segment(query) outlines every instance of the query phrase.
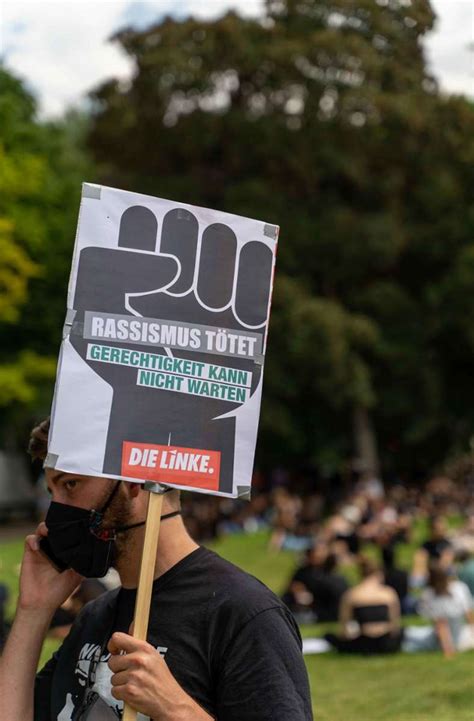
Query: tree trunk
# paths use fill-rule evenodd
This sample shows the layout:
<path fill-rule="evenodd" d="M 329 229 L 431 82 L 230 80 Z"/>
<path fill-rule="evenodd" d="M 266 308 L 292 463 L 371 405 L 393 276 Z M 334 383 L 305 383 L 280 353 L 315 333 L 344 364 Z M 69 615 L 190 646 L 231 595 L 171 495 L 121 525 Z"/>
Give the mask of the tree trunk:
<path fill-rule="evenodd" d="M 353 428 L 355 453 L 361 473 L 373 476 L 379 476 L 380 468 L 375 431 L 367 408 L 360 406 L 355 406 L 353 414 Z"/>

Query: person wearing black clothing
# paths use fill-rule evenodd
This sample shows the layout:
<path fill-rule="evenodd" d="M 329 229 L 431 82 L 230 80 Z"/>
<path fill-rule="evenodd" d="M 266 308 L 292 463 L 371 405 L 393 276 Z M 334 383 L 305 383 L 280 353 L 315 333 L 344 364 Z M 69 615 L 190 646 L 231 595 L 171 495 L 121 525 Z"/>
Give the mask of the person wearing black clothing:
<path fill-rule="evenodd" d="M 452 546 L 447 537 L 447 528 L 445 520 L 442 517 L 436 516 L 430 519 L 430 538 L 422 544 L 421 548 L 426 552 L 429 558 L 429 562 L 440 560 L 451 551 L 452 553 Z"/>
<path fill-rule="evenodd" d="M 378 654 L 392 653 L 400 649 L 402 634 L 400 627 L 400 606 L 397 595 L 393 589 L 384 584 L 382 575 L 377 566 L 371 559 L 362 556 L 359 560 L 359 569 L 362 579 L 358 584 L 346 592 L 341 601 L 339 618 L 342 629 L 341 635 L 326 634 L 325 639 L 339 652 L 371 655 Z M 354 635 L 353 628 L 354 624 L 358 628 L 358 632 Z"/>
<path fill-rule="evenodd" d="M 199 547 L 154 581 L 148 641 L 161 654 L 176 680 L 214 719 L 254 719 L 275 718 L 276 708 L 281 719 L 311 718 L 295 691 L 305 689 L 305 676 L 301 661 L 299 632 L 288 610 L 259 582 L 203 547 Z M 136 593 L 134 589 L 121 588 L 108 593 L 82 613 L 71 634 L 59 652 L 36 677 L 36 705 L 45 710 L 34 717 L 40 721 L 60 716 L 67 698 L 71 710 L 87 705 L 91 697 L 105 689 L 112 673 L 108 666 L 110 654 L 104 646 L 104 628 L 108 639 L 116 631 L 127 632 L 133 617 Z M 121 707 L 111 694 L 102 692 L 102 698 L 118 713 Z"/>
<path fill-rule="evenodd" d="M 429 521 L 430 533 L 428 540 L 421 545 L 416 552 L 413 559 L 412 580 L 412 584 L 419 586 L 424 586 L 428 580 L 429 574 L 429 569 L 433 562 L 440 563 L 443 568 L 448 568 L 454 564 L 454 549 L 448 537 L 448 530 L 446 522 L 444 518 L 440 516 L 432 516 Z"/>
<path fill-rule="evenodd" d="M 372 636 L 366 633 L 362 633 L 353 638 L 347 638 L 328 633 L 324 637 L 331 645 L 341 653 L 371 655 L 391 653 L 400 650 L 400 634 L 395 634 L 385 633 L 378 636 Z M 388 624 L 390 620 L 387 606 L 383 604 L 379 605 L 372 605 L 362 606 L 354 608 L 353 617 L 354 621 L 363 629 L 370 624 Z"/>
<path fill-rule="evenodd" d="M 394 589 L 399 599 L 401 607 L 402 613 L 414 612 L 414 607 L 409 596 L 409 575 L 405 570 L 395 567 L 394 556 L 394 546 L 385 546 L 382 550 L 384 583 Z"/>
<path fill-rule="evenodd" d="M 307 607 L 309 604 L 318 622 L 337 621 L 340 599 L 348 588 L 346 578 L 334 572 L 337 566 L 337 557 L 333 554 L 329 553 L 326 545 L 320 543 L 306 553 L 306 563 L 297 569 L 291 581 L 288 592 L 282 598 L 297 615 L 303 610 L 303 604 L 299 603 L 299 599 L 307 599 Z"/>
<path fill-rule="evenodd" d="M 164 495 L 162 524 L 156 561 L 148 641 L 135 640 L 128 632 L 133 613 L 143 537 L 147 494 L 138 484 L 47 470 L 48 486 L 52 492 L 54 513 L 92 515 L 91 509 L 102 509 L 100 525 L 93 528 L 103 541 L 117 531 L 114 547 L 115 565 L 122 582 L 121 588 L 104 594 L 83 609 L 59 650 L 34 679 L 42 643 L 55 609 L 70 595 L 82 578 L 72 567 L 59 573 L 39 549 L 39 539 L 48 536 L 48 528 L 41 523 L 36 534 L 27 538 L 21 573 L 19 602 L 15 621 L 0 662 L 2 717 L 24 721 L 87 721 L 120 719 L 124 701 L 141 714 L 140 721 L 210 721 L 312 721 L 312 712 L 308 680 L 301 652 L 301 638 L 291 615 L 278 598 L 259 581 L 194 542 L 187 533 L 179 513 L 179 492 L 173 491 Z M 75 555 L 84 568 L 88 549 L 83 545 Z M 55 527 L 49 524 L 49 542 L 54 546 Z"/>

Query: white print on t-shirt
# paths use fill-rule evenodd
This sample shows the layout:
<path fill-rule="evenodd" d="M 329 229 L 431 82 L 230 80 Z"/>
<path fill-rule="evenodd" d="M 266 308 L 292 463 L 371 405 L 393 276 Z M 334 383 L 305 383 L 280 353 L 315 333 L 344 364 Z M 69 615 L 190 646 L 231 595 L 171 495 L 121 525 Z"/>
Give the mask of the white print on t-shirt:
<path fill-rule="evenodd" d="M 112 696 L 111 691 L 111 678 L 113 674 L 108 664 L 111 654 L 107 652 L 101 655 L 97 663 L 97 659 L 101 651 L 101 645 L 87 643 L 81 648 L 75 670 L 75 674 L 81 686 L 85 686 L 90 678 L 93 684 L 91 689 L 100 696 L 114 711 L 120 719 L 123 707 L 123 701 L 119 701 Z M 66 699 L 66 703 L 64 707 L 57 718 L 57 721 L 71 721 L 73 713 L 75 709 L 71 694 L 67 694 Z M 168 649 L 167 647 L 158 646 L 156 649 L 160 655 L 164 658 Z M 150 721 L 149 717 L 138 712 L 137 721 Z M 95 667 L 93 675 L 91 675 L 91 665 L 93 662 Z"/>
<path fill-rule="evenodd" d="M 57 718 L 57 721 L 68 721 L 72 718 L 72 714 L 74 711 L 74 705 L 72 699 L 72 694 L 67 694 L 66 700 L 66 704 L 62 710 Z"/>
<path fill-rule="evenodd" d="M 113 674 L 107 663 L 110 654 L 108 654 L 106 659 L 102 657 L 97 666 L 95 676 L 95 681 L 91 689 L 98 694 L 109 706 L 113 708 L 116 713 L 118 718 L 120 718 L 120 712 L 123 707 L 123 702 L 113 698 L 111 691 L 111 678 Z M 146 718 L 148 721 L 148 717 L 144 717 L 143 720 Z"/>
<path fill-rule="evenodd" d="M 87 643 L 81 648 L 75 670 L 75 674 L 80 685 L 85 687 L 90 676 L 91 669 L 91 665 L 97 658 L 101 651 L 100 645 Z"/>

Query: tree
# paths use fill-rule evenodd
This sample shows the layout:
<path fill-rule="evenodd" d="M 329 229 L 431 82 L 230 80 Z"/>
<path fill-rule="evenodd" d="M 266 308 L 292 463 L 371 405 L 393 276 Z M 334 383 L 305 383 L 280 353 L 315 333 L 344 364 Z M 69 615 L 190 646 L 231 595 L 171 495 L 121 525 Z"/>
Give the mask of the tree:
<path fill-rule="evenodd" d="M 43 174 L 43 166 L 42 159 L 33 153 L 21 149 L 22 129 L 32 109 L 30 98 L 22 94 L 20 84 L 3 71 L 0 77 L 0 91 L 2 100 L 0 106 L 0 118 L 4 133 L 0 147 L 0 240 L 2 252 L 0 262 L 0 321 L 12 322 L 18 319 L 19 308 L 26 298 L 28 282 L 39 270 L 30 259 L 26 249 L 16 242 L 14 237 L 18 223 L 16 216 L 16 200 L 30 195 L 38 197 Z M 7 135 L 18 137 L 18 145 L 17 152 L 10 152 L 10 145 L 7 141 Z"/>
<path fill-rule="evenodd" d="M 57 356 L 66 304 L 66 290 L 72 252 L 81 182 L 90 166 L 80 150 L 79 140 L 84 131 L 82 119 L 73 114 L 58 124 L 39 123 L 35 117 L 35 101 L 19 80 L 4 68 L 0 68 L 0 335 L 0 406 L 2 410 L 0 437 L 2 444 L 15 445 L 18 435 L 22 437 L 33 416 L 47 414 L 50 408 Z"/>
<path fill-rule="evenodd" d="M 421 39 L 433 26 L 435 16 L 427 0 L 267 0 L 265 16 L 253 21 L 231 13 L 213 22 L 165 19 L 142 32 L 127 27 L 114 38 L 135 62 L 135 72 L 129 87 L 113 80 L 97 88 L 89 142 L 105 183 L 261 218 L 282 225 L 271 328 L 259 457 L 337 461 L 354 448 L 369 471 L 378 466 L 376 428 L 385 465 L 432 464 L 469 435 L 473 420 L 471 392 L 463 393 L 467 373 L 453 394 L 453 373 L 469 367 L 473 348 L 463 340 L 461 353 L 453 353 L 453 339 L 463 321 L 444 303 L 455 294 L 459 306 L 470 277 L 464 262 L 472 253 L 472 165 L 474 112 L 466 100 L 442 98 L 427 70 Z"/>

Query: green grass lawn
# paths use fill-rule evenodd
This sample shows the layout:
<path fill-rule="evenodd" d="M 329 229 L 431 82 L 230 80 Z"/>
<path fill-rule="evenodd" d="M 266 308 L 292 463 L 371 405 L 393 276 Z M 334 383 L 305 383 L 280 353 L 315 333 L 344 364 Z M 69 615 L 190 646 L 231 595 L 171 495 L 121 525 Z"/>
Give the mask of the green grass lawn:
<path fill-rule="evenodd" d="M 331 653 L 306 657 L 311 686 L 315 721 L 390 721 L 474 721 L 474 653 L 459 655 L 447 662 L 440 654 L 397 655 L 377 658 L 343 657 Z M 268 537 L 264 532 L 251 536 L 230 536 L 212 545 L 221 555 L 259 578 L 278 593 L 282 591 L 295 565 L 295 555 L 289 552 L 272 553 L 267 550 Z M 13 613 L 18 586 L 19 565 L 24 541 L 2 543 L 0 550 L 0 579 L 7 583 L 12 593 L 10 609 Z M 414 545 L 402 548 L 401 559 L 404 566 L 410 566 Z M 320 635 L 326 627 L 309 626 L 301 628 L 303 636 Z M 57 642 L 48 640 L 43 650 L 41 664 L 46 660 L 57 646 Z"/>

